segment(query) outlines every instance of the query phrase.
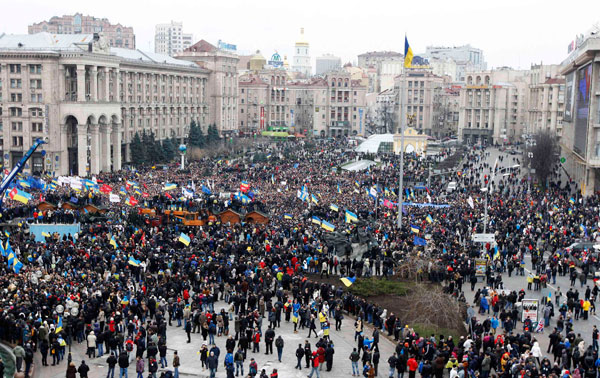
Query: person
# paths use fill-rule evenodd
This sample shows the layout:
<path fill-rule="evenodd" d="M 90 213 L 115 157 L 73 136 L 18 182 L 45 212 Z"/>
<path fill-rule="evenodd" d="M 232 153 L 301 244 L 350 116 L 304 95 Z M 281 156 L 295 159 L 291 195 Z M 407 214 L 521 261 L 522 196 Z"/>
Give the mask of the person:
<path fill-rule="evenodd" d="M 234 361 L 236 369 L 235 375 L 238 376 L 239 374 L 244 375 L 244 369 L 243 365 L 245 358 L 244 353 L 241 347 L 239 346 L 238 345 L 238 349 L 234 356 Z"/>
<path fill-rule="evenodd" d="M 213 351 L 211 351 L 207 360 L 207 364 L 210 372 L 210 378 L 215 378 L 217 369 L 218 367 L 218 360 Z"/>
<path fill-rule="evenodd" d="M 273 342 L 275 337 L 275 333 L 273 329 L 272 330 L 271 325 L 269 325 L 267 330 L 265 333 L 265 338 L 266 350 L 265 354 L 268 355 L 270 350 L 271 355 L 272 353 L 273 355 Z"/>
<path fill-rule="evenodd" d="M 319 365 L 319 357 L 317 353 L 317 351 L 313 351 L 311 359 L 311 368 L 312 366 L 309 376 L 308 374 L 308 378 L 312 378 L 314 372 L 315 373 L 316 371 L 316 378 L 320 378 Z"/>
<path fill-rule="evenodd" d="M 363 373 L 364 377 L 370 378 L 374 378 L 375 376 L 375 370 L 374 368 L 369 361 L 367 361 L 363 368 Z"/>
<path fill-rule="evenodd" d="M 77 378 L 77 369 L 74 362 L 70 362 L 68 365 L 66 373 L 66 378 Z"/>
<path fill-rule="evenodd" d="M 409 378 L 415 378 L 416 372 L 418 368 L 418 364 L 416 360 L 414 355 L 411 355 L 407 362 L 407 366 L 409 371 Z"/>
<path fill-rule="evenodd" d="M 28 343 L 25 349 L 25 359 L 24 357 L 25 365 L 25 378 L 29 378 L 29 376 L 33 362 L 34 356 L 31 344 Z"/>
<path fill-rule="evenodd" d="M 302 346 L 302 344 L 298 344 L 298 347 L 295 354 L 297 359 L 297 364 L 295 367 L 295 368 L 300 370 L 302 369 L 301 364 L 302 366 L 302 360 L 304 356 L 304 349 Z"/>
<path fill-rule="evenodd" d="M 88 377 L 88 373 L 90 369 L 86 364 L 84 360 L 82 360 L 80 365 L 78 369 L 78 373 L 80 374 L 80 378 L 86 378 Z"/>
<path fill-rule="evenodd" d="M 279 335 L 275 341 L 275 345 L 277 350 L 278 356 L 278 361 L 281 362 L 282 355 L 284 346 L 284 341 L 281 335 Z"/>
<path fill-rule="evenodd" d="M 353 348 L 353 350 L 350 355 L 349 358 L 351 362 L 352 368 L 352 376 L 360 376 L 360 372 L 358 368 L 358 362 L 360 358 L 360 356 L 357 350 L 357 348 Z"/>
<path fill-rule="evenodd" d="M 13 353 L 15 357 L 16 361 L 16 370 L 17 372 L 21 372 L 23 360 L 25 356 L 25 351 L 23 347 L 19 344 L 13 349 Z"/>
<path fill-rule="evenodd" d="M 158 347 L 160 359 L 161 368 L 163 368 L 168 367 L 168 363 L 166 357 L 167 351 L 167 347 L 165 342 L 161 340 L 162 341 L 159 341 Z"/>
<path fill-rule="evenodd" d="M 309 368 L 310 364 L 310 360 L 312 355 L 311 345 L 308 340 L 305 340 L 304 351 L 305 362 L 306 364 L 305 368 Z"/>
<path fill-rule="evenodd" d="M 143 374 L 145 369 L 145 365 L 144 360 L 140 357 L 142 356 L 137 356 L 136 367 L 137 378 L 143 378 Z"/>
<path fill-rule="evenodd" d="M 252 337 L 253 343 L 253 353 L 257 353 L 260 352 L 259 348 L 260 342 L 260 338 L 261 336 L 258 328 L 255 328 L 255 329 L 254 333 Z"/>
<path fill-rule="evenodd" d="M 273 372 L 271 373 L 270 378 L 276 378 L 280 377 L 278 375 L 278 371 L 277 369 L 273 369 Z"/>
<path fill-rule="evenodd" d="M 327 372 L 332 370 L 333 356 L 335 352 L 334 351 L 333 345 L 330 341 L 327 346 L 325 350 L 325 354 L 326 368 Z"/>
<path fill-rule="evenodd" d="M 148 368 L 149 373 L 152 378 L 158 378 L 156 377 L 156 373 L 158 370 L 158 364 L 155 358 L 153 357 L 151 357 L 149 361 Z"/>
<path fill-rule="evenodd" d="M 0 358 L 0 377 L 4 377 L 4 372 L 5 368 L 2 358 Z"/>
<path fill-rule="evenodd" d="M 375 346 L 374 349 L 372 357 L 372 362 L 375 376 L 378 376 L 378 366 L 380 358 L 379 346 Z"/>
<path fill-rule="evenodd" d="M 115 367 L 117 363 L 117 358 L 116 358 L 114 353 L 111 352 L 108 358 L 107 359 L 108 369 L 107 378 L 114 378 L 114 375 Z"/>
<path fill-rule="evenodd" d="M 122 377 L 128 378 L 129 359 L 126 353 L 125 352 L 121 352 L 118 359 L 118 363 L 120 368 L 120 371 L 119 378 L 124 378 Z M 138 373 L 138 377 L 140 377 L 139 375 Z"/>
<path fill-rule="evenodd" d="M 87 354 L 88 358 L 95 358 L 96 354 L 96 343 L 97 337 L 95 336 L 94 331 L 92 331 L 88 334 L 87 339 Z"/>
<path fill-rule="evenodd" d="M 394 377 L 395 372 L 398 361 L 397 354 L 395 351 L 388 359 L 389 369 L 389 377 L 392 378 Z"/>
<path fill-rule="evenodd" d="M 256 362 L 254 358 L 251 358 L 251 360 L 249 364 L 249 374 L 251 377 L 255 377 L 258 372 L 258 367 Z"/>
<path fill-rule="evenodd" d="M 177 351 L 174 351 L 174 355 L 172 365 L 174 369 L 174 373 L 173 378 L 179 378 L 179 373 L 180 359 Z"/>
<path fill-rule="evenodd" d="M 187 343 L 190 343 L 191 341 L 191 337 L 192 325 L 190 321 L 186 322 L 184 327 L 187 335 Z"/>

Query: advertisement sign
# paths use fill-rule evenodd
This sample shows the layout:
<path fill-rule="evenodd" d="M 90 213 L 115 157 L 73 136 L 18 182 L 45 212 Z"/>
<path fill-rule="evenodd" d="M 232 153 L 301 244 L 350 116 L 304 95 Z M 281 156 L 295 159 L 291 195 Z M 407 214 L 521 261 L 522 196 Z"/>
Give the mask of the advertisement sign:
<path fill-rule="evenodd" d="M 521 322 L 524 322 L 528 317 L 534 325 L 538 321 L 538 313 L 539 303 L 538 299 L 522 299 L 522 317 Z"/>
<path fill-rule="evenodd" d="M 292 127 L 296 126 L 295 125 L 294 109 L 290 109 L 290 119 L 291 117 L 290 122 Z"/>
<path fill-rule="evenodd" d="M 475 259 L 475 268 L 476 276 L 485 276 L 486 269 L 487 265 L 487 259 Z"/>
<path fill-rule="evenodd" d="M 237 50 L 237 46 L 233 44 L 226 43 L 221 40 L 219 40 L 218 43 L 218 48 L 224 50 L 235 51 Z"/>
<path fill-rule="evenodd" d="M 575 78 L 575 72 L 572 72 L 566 76 L 565 89 L 565 106 L 563 118 L 566 121 L 572 121 L 573 112 L 574 98 L 575 90 L 574 92 Z"/>
<path fill-rule="evenodd" d="M 47 104 L 45 105 L 44 114 L 44 121 L 43 130 L 45 135 L 48 135 L 49 133 L 49 105 Z"/>
<path fill-rule="evenodd" d="M 592 64 L 589 64 L 577 71 L 576 102 L 576 115 L 575 122 L 574 145 L 574 151 L 585 158 L 587 151 L 588 121 L 589 117 L 591 81 L 592 71 Z"/>
<path fill-rule="evenodd" d="M 274 67 L 278 68 L 283 66 L 283 62 L 280 55 L 276 52 L 271 56 L 271 60 L 268 61 L 268 64 Z"/>
<path fill-rule="evenodd" d="M 265 118 L 264 113 L 264 107 L 261 107 L 260 112 L 260 129 L 264 129 Z"/>
<path fill-rule="evenodd" d="M 363 111 L 365 111 L 361 108 L 359 108 L 359 134 L 362 134 L 363 114 Z"/>

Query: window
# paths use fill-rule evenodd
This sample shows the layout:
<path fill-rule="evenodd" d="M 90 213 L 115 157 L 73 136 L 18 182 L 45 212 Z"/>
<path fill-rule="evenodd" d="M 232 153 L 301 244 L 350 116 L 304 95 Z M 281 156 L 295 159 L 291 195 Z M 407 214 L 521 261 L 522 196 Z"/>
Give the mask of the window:
<path fill-rule="evenodd" d="M 23 137 L 21 136 L 13 136 L 12 139 L 12 145 L 15 147 L 19 147 L 23 145 Z"/>
<path fill-rule="evenodd" d="M 12 89 L 18 88 L 22 88 L 22 83 L 21 79 L 10 79 L 10 88 L 14 88 Z"/>
<path fill-rule="evenodd" d="M 30 88 L 33 89 L 42 89 L 42 80 L 40 79 L 31 79 L 30 82 Z"/>
<path fill-rule="evenodd" d="M 34 103 L 41 103 L 42 101 L 42 94 L 31 94 L 31 102 Z"/>
<path fill-rule="evenodd" d="M 11 127 L 12 131 L 18 132 L 22 132 L 23 130 L 23 126 L 22 122 L 18 121 L 20 122 L 13 122 L 11 123 Z"/>
<path fill-rule="evenodd" d="M 29 70 L 30 74 L 41 74 L 42 72 L 42 65 L 40 64 L 36 64 L 38 65 L 29 65 Z"/>
<path fill-rule="evenodd" d="M 43 124 L 40 122 L 33 122 L 31 125 L 31 131 L 34 132 L 43 132 Z"/>
<path fill-rule="evenodd" d="M 22 94 L 20 93 L 11 93 L 11 102 L 22 102 Z"/>
<path fill-rule="evenodd" d="M 15 74 L 20 74 L 21 72 L 21 65 L 19 64 L 11 64 L 10 63 L 9 68 L 10 73 Z"/>
<path fill-rule="evenodd" d="M 22 116 L 22 109 L 20 108 L 15 107 L 11 107 L 10 110 L 10 115 L 14 117 L 18 117 Z"/>

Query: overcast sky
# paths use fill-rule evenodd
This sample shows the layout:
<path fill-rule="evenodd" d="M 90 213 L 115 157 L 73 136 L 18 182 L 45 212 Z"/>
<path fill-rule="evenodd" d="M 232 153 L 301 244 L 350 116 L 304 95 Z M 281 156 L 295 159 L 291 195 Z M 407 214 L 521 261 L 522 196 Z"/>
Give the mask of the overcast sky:
<path fill-rule="evenodd" d="M 27 24 L 48 19 L 52 16 L 78 13 L 108 18 L 111 22 L 133 27 L 137 38 L 137 49 L 153 51 L 154 25 L 174 20 L 183 22 L 184 32 L 194 34 L 194 40 L 204 39 L 215 44 L 219 39 L 237 45 L 240 52 L 249 53 L 259 49 L 267 59 L 277 50 L 282 56 L 287 55 L 290 62 L 294 43 L 298 39 L 300 27 L 304 27 L 313 58 L 328 52 L 341 57 L 343 62 L 355 62 L 359 53 L 376 50 L 393 50 L 402 52 L 405 32 L 415 53 L 424 52 L 427 45 L 457 46 L 467 44 L 483 49 L 488 67 L 509 66 L 516 68 L 529 68 L 531 63 L 559 63 L 567 56 L 567 46 L 576 34 L 584 32 L 600 19 L 600 0 L 558 0 L 432 0 L 426 1 L 356 0 L 258 0 L 254 1 L 242 0 L 111 0 L 89 1 L 57 0 L 2 1 L 0 16 L 0 32 L 15 34 L 27 33 Z"/>

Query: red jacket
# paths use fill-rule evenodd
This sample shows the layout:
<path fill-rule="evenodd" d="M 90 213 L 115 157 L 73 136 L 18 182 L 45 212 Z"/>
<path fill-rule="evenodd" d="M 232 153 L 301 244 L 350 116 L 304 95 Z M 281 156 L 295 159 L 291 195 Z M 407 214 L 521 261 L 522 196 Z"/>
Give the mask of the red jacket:
<path fill-rule="evenodd" d="M 409 369 L 409 371 L 411 371 L 413 372 L 417 370 L 418 366 L 418 364 L 415 358 L 411 358 L 407 361 L 407 365 Z"/>
<path fill-rule="evenodd" d="M 319 363 L 323 363 L 325 360 L 325 350 L 322 346 L 317 349 L 317 353 L 319 358 Z"/>

